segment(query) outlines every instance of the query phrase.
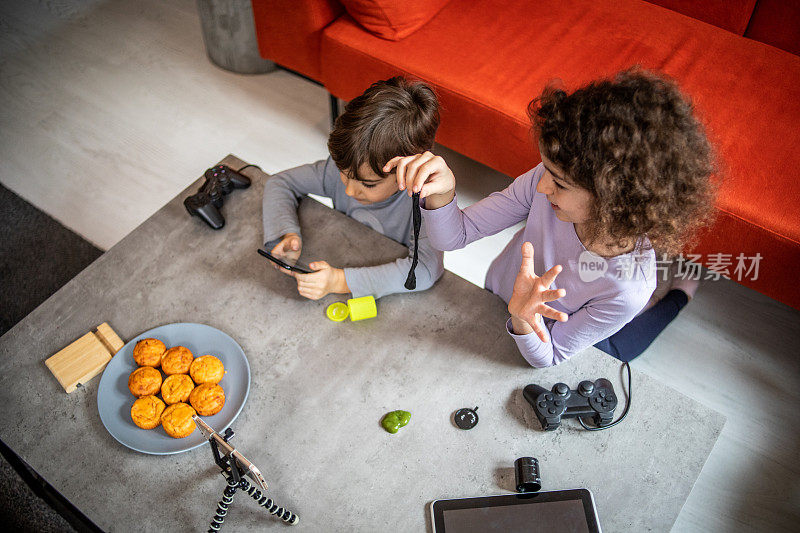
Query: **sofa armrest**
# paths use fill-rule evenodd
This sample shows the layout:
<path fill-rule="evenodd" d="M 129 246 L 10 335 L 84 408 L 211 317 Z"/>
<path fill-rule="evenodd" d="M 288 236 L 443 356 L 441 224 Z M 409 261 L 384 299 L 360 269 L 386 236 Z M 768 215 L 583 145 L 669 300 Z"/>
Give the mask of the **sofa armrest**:
<path fill-rule="evenodd" d="M 251 0 L 260 55 L 285 67 L 321 82 L 320 55 L 320 43 L 322 30 L 341 15 L 344 11 L 343 6 L 335 0 Z"/>

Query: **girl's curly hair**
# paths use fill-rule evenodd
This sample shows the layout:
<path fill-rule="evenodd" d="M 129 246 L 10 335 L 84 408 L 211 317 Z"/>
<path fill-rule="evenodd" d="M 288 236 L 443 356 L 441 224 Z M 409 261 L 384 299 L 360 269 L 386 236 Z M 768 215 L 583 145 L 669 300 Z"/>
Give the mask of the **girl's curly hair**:
<path fill-rule="evenodd" d="M 608 239 L 623 247 L 634 243 L 641 249 L 644 235 L 660 253 L 676 256 L 689 246 L 699 230 L 711 222 L 716 188 L 710 177 L 717 171 L 714 154 L 703 127 L 693 114 L 693 105 L 672 80 L 637 67 L 617 73 L 612 79 L 595 81 L 569 94 L 551 86 L 529 104 L 528 111 L 543 154 L 562 170 L 570 182 L 591 192 L 595 199 L 589 223 L 589 240 Z"/>

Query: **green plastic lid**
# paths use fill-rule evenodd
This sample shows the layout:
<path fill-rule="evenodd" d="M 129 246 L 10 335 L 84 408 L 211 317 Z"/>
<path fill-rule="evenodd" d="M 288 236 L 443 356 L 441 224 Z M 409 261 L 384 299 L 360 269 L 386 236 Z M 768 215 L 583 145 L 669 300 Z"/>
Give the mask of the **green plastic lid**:
<path fill-rule="evenodd" d="M 329 319 L 336 322 L 340 322 L 345 320 L 349 314 L 349 307 L 345 303 L 341 302 L 335 302 L 327 307 L 326 314 Z"/>

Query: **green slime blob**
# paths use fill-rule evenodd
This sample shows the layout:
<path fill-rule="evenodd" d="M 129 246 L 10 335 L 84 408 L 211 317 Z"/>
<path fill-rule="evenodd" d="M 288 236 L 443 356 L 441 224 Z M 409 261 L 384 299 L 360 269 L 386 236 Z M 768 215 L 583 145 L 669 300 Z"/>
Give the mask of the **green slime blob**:
<path fill-rule="evenodd" d="M 399 429 L 409 423 L 411 416 L 410 412 L 401 410 L 397 410 L 388 413 L 382 418 L 381 424 L 386 431 L 393 434 L 397 433 Z"/>

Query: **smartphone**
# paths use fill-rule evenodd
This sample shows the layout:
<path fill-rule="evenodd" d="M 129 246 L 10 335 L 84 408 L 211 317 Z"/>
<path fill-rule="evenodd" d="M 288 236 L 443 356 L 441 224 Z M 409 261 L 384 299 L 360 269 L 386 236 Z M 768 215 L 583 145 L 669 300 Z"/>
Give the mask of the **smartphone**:
<path fill-rule="evenodd" d="M 263 249 L 257 249 L 258 253 L 276 264 L 282 268 L 291 271 L 305 274 L 309 274 L 313 272 L 309 267 L 300 263 L 293 265 L 285 262 L 279 258 L 274 256 L 269 252 Z"/>

